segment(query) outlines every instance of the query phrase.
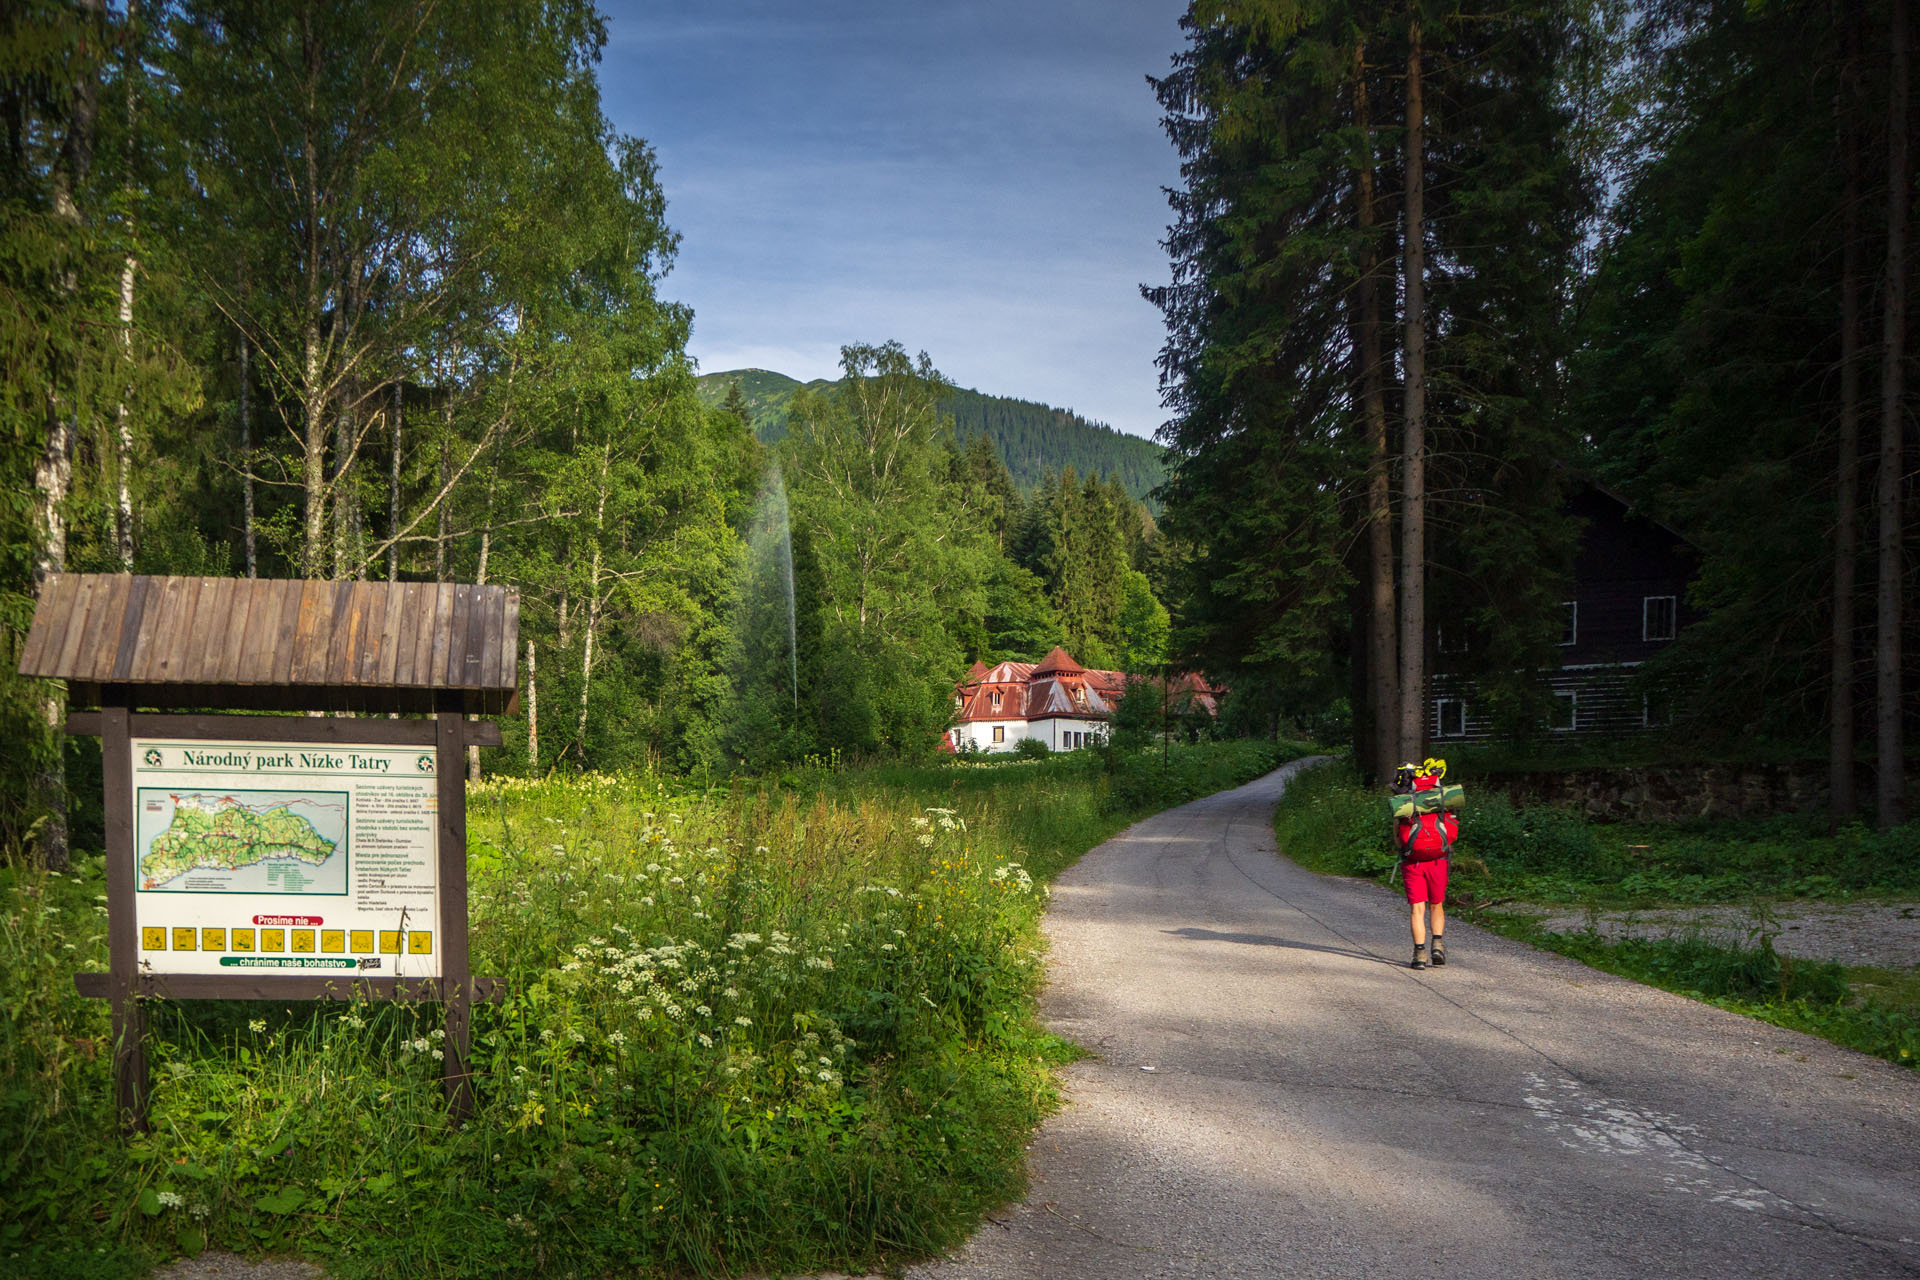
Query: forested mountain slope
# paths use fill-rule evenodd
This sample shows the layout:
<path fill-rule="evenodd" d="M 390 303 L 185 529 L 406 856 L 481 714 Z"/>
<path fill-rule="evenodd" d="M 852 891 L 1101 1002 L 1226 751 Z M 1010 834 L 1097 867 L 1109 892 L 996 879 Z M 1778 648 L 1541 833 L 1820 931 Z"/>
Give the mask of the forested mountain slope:
<path fill-rule="evenodd" d="M 981 433 L 990 439 L 1022 491 L 1036 490 L 1046 474 L 1071 466 L 1080 475 L 1107 475 L 1118 479 L 1129 495 L 1142 500 L 1165 478 L 1159 448 L 1150 441 L 1086 420 L 1071 412 L 1035 402 L 959 389 L 941 407 L 953 416 L 961 444 Z M 722 405 L 731 386 L 738 384 L 755 436 L 765 443 L 785 435 L 787 406 L 794 393 L 804 386 L 817 389 L 833 385 L 821 379 L 806 383 L 769 370 L 746 369 L 704 374 L 698 380 L 700 398 L 710 405 Z"/>

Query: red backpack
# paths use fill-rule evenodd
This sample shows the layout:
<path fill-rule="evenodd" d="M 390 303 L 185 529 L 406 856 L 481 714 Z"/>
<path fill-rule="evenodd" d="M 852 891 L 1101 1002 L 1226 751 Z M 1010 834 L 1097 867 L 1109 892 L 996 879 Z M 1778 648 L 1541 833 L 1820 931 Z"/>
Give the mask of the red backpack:
<path fill-rule="evenodd" d="M 1402 819 L 1397 823 L 1402 862 L 1425 861 L 1450 857 L 1452 847 L 1458 836 L 1458 818 L 1450 811 L 1415 814 L 1411 819 Z M 1412 788 L 1415 792 L 1440 787 L 1440 778 L 1422 773 L 1413 779 Z"/>

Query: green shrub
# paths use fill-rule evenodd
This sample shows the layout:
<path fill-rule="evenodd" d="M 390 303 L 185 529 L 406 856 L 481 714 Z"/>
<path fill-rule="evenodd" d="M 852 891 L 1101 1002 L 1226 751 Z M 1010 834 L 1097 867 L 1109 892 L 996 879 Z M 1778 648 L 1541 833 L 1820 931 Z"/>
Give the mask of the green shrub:
<path fill-rule="evenodd" d="M 1023 737 L 1016 743 L 1012 754 L 1018 759 L 1045 759 L 1051 752 L 1045 741 L 1032 737 Z"/>
<path fill-rule="evenodd" d="M 1920 891 L 1920 822 L 1878 832 L 1853 825 L 1830 837 L 1816 819 L 1805 817 L 1624 826 L 1588 824 L 1573 812 L 1549 806 L 1515 807 L 1502 796 L 1477 793 L 1469 775 L 1455 870 L 1486 875 L 1475 891 L 1541 902 L 1641 906 L 1745 900 L 1757 895 L 1832 897 L 1868 892 L 1909 893 Z M 1286 854 L 1315 869 L 1335 874 L 1385 875 L 1396 862 L 1384 793 L 1363 788 L 1349 765 L 1314 770 L 1291 785 L 1276 814 L 1276 833 Z"/>
<path fill-rule="evenodd" d="M 1114 752 L 1109 761 L 1110 776 L 1103 808 L 1110 813 L 1145 812 L 1182 804 L 1225 788 L 1248 782 L 1313 751 L 1308 743 L 1242 739 L 1203 744 Z"/>
<path fill-rule="evenodd" d="M 1920 1019 L 1911 1012 L 1856 993 L 1846 969 L 1837 963 L 1781 956 L 1767 936 L 1747 946 L 1723 946 L 1695 937 L 1672 939 L 1606 939 L 1591 933 L 1553 934 L 1520 920 L 1497 921 L 1504 931 L 1606 971 L 1703 1000 L 1784 1027 L 1803 1031 L 1910 1068 L 1920 1068 Z"/>

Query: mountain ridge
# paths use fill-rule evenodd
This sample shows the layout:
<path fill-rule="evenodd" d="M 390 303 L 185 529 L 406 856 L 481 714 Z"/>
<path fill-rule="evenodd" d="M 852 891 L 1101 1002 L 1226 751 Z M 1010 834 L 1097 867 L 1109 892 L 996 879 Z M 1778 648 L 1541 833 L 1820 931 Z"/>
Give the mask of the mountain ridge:
<path fill-rule="evenodd" d="M 959 388 L 941 407 L 954 417 L 957 437 L 962 446 L 976 434 L 989 437 L 1019 488 L 1028 493 L 1038 488 L 1047 474 L 1071 466 L 1079 475 L 1111 475 L 1134 497 L 1145 502 L 1166 477 L 1159 445 L 1044 403 Z M 771 369 L 745 368 L 702 374 L 696 380 L 699 398 L 715 408 L 725 401 L 729 387 L 738 384 L 748 411 L 748 422 L 757 439 L 768 444 L 785 436 L 787 408 L 794 394 L 801 389 L 824 390 L 837 385 L 837 380 L 817 379 L 805 382 Z"/>

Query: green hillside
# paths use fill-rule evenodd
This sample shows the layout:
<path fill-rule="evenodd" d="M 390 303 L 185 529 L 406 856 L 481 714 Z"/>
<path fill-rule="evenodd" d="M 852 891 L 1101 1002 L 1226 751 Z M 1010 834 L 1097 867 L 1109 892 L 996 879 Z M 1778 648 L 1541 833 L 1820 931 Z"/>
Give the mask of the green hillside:
<path fill-rule="evenodd" d="M 1113 475 L 1132 496 L 1143 500 L 1165 478 L 1158 445 L 1041 403 L 959 389 L 944 406 L 953 415 L 960 443 L 983 433 L 991 439 L 1018 486 L 1027 491 L 1037 488 L 1045 474 L 1071 467 L 1080 474 Z M 822 388 L 832 385 L 824 379 L 805 383 L 771 370 L 746 369 L 704 374 L 697 380 L 700 399 L 711 406 L 722 404 L 731 385 L 738 384 L 748 409 L 749 422 L 757 438 L 768 443 L 785 435 L 787 405 L 800 387 Z"/>

